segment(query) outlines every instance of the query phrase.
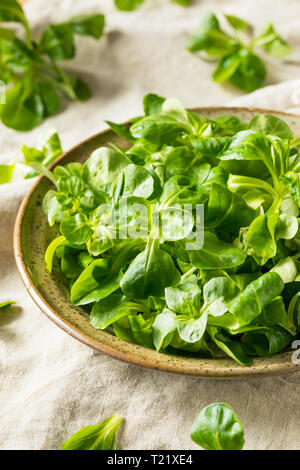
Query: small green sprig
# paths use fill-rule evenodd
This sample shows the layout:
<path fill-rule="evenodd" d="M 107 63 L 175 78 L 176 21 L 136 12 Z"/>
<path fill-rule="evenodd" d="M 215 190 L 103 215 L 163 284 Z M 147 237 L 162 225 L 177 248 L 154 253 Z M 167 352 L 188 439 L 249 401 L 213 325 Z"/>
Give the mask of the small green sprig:
<path fill-rule="evenodd" d="M 133 11 L 139 8 L 145 1 L 146 0 L 114 0 L 115 5 L 119 10 L 128 12 Z M 185 7 L 190 6 L 192 0 L 170 0 Z"/>
<path fill-rule="evenodd" d="M 59 136 L 55 129 L 50 129 L 40 140 L 36 147 L 29 147 L 26 145 L 22 145 L 15 160 L 9 164 L 4 164 L 0 165 L 0 184 L 10 183 L 15 176 L 17 172 L 25 179 L 29 179 L 40 174 L 33 169 L 32 165 L 42 165 L 43 167 L 47 167 L 63 153 Z"/>
<path fill-rule="evenodd" d="M 191 429 L 191 439 L 198 445 L 204 449 L 209 450 L 241 450 L 244 445 L 244 433 L 242 424 L 235 412 L 228 404 L 222 403 L 214 403 L 205 407 L 198 415 Z"/>
<path fill-rule="evenodd" d="M 61 448 L 61 450 L 116 450 L 116 432 L 123 419 L 123 418 L 116 413 L 99 424 L 87 426 L 81 429 L 65 442 Z"/>
<path fill-rule="evenodd" d="M 7 86 L 5 98 L 5 103 L 0 105 L 0 117 L 4 125 L 19 131 L 28 131 L 39 125 L 43 119 L 55 114 L 60 109 L 60 95 L 62 94 L 74 100 L 84 101 L 90 98 L 91 90 L 85 82 L 62 69 L 57 62 L 74 58 L 76 51 L 74 40 L 76 34 L 89 36 L 98 39 L 102 36 L 105 22 L 104 16 L 100 14 L 79 15 L 63 23 L 47 26 L 38 39 L 34 40 L 23 9 L 16 0 L 0 0 L 0 22 L 16 22 L 22 24 L 25 30 L 25 40 L 20 39 L 12 29 L 0 27 L 0 78 Z"/>
<path fill-rule="evenodd" d="M 224 15 L 227 21 L 233 29 L 234 34 L 230 35 L 221 29 L 217 18 L 212 12 L 208 13 L 199 27 L 190 38 L 187 45 L 187 49 L 193 53 L 199 52 L 204 53 L 203 57 L 215 59 L 219 62 L 212 76 L 217 83 L 228 81 L 236 87 L 241 89 L 246 92 L 251 92 L 263 86 L 267 73 L 265 65 L 262 59 L 253 52 L 257 48 L 261 48 L 268 54 L 277 59 L 282 59 L 291 53 L 292 49 L 287 42 L 282 39 L 275 31 L 272 23 L 268 22 L 261 32 L 257 37 L 253 37 L 252 33 L 253 29 L 251 25 L 242 19 L 231 15 Z"/>

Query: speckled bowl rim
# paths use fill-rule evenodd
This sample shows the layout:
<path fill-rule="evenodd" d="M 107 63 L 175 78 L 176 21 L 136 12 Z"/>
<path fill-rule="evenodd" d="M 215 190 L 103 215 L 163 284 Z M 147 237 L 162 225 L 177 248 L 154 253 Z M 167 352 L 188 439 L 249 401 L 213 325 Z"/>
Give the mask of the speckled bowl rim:
<path fill-rule="evenodd" d="M 197 358 L 197 367 L 189 367 L 185 364 L 186 356 L 175 356 L 177 361 L 168 360 L 171 356 L 154 352 L 152 354 L 159 354 L 159 360 L 135 354 L 136 345 L 132 343 L 132 352 L 123 351 L 121 346 L 113 346 L 102 343 L 91 337 L 64 319 L 46 300 L 35 285 L 26 265 L 21 237 L 25 212 L 31 198 L 44 176 L 40 176 L 24 198 L 18 211 L 15 223 L 13 238 L 14 255 L 19 274 L 27 291 L 41 311 L 53 322 L 68 334 L 97 351 L 113 357 L 119 360 L 149 369 L 186 375 L 210 378 L 230 379 L 247 378 L 258 376 L 275 376 L 300 371 L 300 366 L 291 362 L 291 350 L 271 357 L 273 362 L 276 357 L 281 358 L 280 362 L 261 363 L 267 358 L 255 358 L 252 366 L 242 366 L 232 361 L 232 367 L 221 365 L 216 368 L 217 359 L 211 359 L 214 363 L 214 367 L 210 369 L 208 360 Z M 296 114 L 256 107 L 240 107 L 209 106 L 195 108 L 191 110 L 201 113 L 210 112 L 222 112 L 226 113 L 235 112 L 247 112 L 271 114 L 299 120 L 300 116 Z M 82 141 L 64 153 L 50 165 L 51 169 L 63 162 L 68 155 L 96 139 L 109 133 L 109 128 Z M 145 349 L 149 353 L 150 349 L 139 346 L 139 349 Z M 117 339 L 116 343 L 122 345 L 123 341 Z"/>

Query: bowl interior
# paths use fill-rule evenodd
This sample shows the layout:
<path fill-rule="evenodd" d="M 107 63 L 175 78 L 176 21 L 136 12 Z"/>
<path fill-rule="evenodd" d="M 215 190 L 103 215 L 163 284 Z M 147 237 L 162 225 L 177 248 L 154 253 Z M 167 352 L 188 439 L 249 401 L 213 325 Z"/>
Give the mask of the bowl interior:
<path fill-rule="evenodd" d="M 134 344 L 120 340 L 108 332 L 97 330 L 90 325 L 88 317 L 80 308 L 74 306 L 69 302 L 65 282 L 61 274 L 57 263 L 54 263 L 53 273 L 49 274 L 45 268 L 44 257 L 45 250 L 49 243 L 58 233 L 57 227 L 49 227 L 42 209 L 42 201 L 45 194 L 51 187 L 51 183 L 45 178 L 41 176 L 23 202 L 17 217 L 14 240 L 14 244 L 17 266 L 23 281 L 29 293 L 42 311 L 54 322 L 68 333 L 89 346 L 119 359 L 142 366 L 159 370 L 199 376 L 236 378 L 254 375 L 273 375 L 296 371 L 297 367 L 291 360 L 291 350 L 268 358 L 257 358 L 251 367 L 241 366 L 229 358 L 222 357 L 217 359 L 197 358 L 159 353 L 153 350 Z M 125 141 L 109 131 L 105 131 L 84 141 L 63 155 L 56 163 L 65 164 L 74 161 L 83 162 L 88 158 L 92 151 L 99 147 L 112 143 L 125 146 Z M 233 114 L 247 122 L 256 114 L 263 110 L 240 108 L 218 108 L 196 108 L 202 115 L 212 119 L 218 115 Z M 300 116 L 269 111 L 273 114 L 285 120 L 294 132 L 295 136 L 300 136 Z"/>

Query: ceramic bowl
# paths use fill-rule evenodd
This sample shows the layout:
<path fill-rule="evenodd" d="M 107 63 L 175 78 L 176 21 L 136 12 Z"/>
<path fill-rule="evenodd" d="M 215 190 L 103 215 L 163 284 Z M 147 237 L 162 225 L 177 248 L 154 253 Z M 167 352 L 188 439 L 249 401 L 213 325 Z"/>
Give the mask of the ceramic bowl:
<path fill-rule="evenodd" d="M 25 198 L 19 210 L 16 222 L 14 236 L 14 248 L 16 261 L 19 272 L 26 289 L 42 312 L 59 327 L 83 343 L 101 352 L 130 363 L 147 368 L 170 372 L 204 377 L 223 378 L 239 378 L 253 376 L 263 376 L 283 374 L 300 370 L 300 367 L 292 362 L 292 349 L 270 357 L 255 359 L 252 366 L 241 366 L 228 357 L 222 357 L 215 359 L 195 358 L 177 355 L 163 354 L 141 346 L 120 340 L 108 332 L 94 329 L 90 324 L 88 319 L 81 309 L 72 305 L 67 299 L 64 281 L 57 264 L 52 274 L 47 273 L 44 261 L 44 253 L 49 243 L 58 233 L 57 227 L 49 227 L 42 209 L 42 199 L 52 184 L 44 177 L 40 177 Z M 108 130 L 89 138 L 65 153 L 54 163 L 53 167 L 57 164 L 63 165 L 75 161 L 84 162 L 94 149 L 111 143 L 125 145 L 125 141 Z M 294 132 L 295 136 L 300 136 L 300 116 L 277 112 L 250 108 L 238 108 L 210 107 L 194 109 L 206 117 L 213 119 L 217 116 L 231 113 L 247 122 L 258 112 L 267 112 L 279 117 L 288 123 Z"/>

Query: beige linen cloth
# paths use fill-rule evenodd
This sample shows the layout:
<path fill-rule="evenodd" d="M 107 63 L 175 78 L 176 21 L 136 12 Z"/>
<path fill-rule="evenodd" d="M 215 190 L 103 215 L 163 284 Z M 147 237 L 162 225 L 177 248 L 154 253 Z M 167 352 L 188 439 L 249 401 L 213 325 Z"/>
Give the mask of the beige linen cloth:
<path fill-rule="evenodd" d="M 204 406 L 212 402 L 226 402 L 233 406 L 244 424 L 247 449 L 300 449 L 299 427 L 300 417 L 299 396 L 300 374 L 272 378 L 261 378 L 238 381 L 207 380 L 150 371 L 126 364 L 96 352 L 70 337 L 47 319 L 35 305 L 23 287 L 14 264 L 12 248 L 12 233 L 15 214 L 22 198 L 32 183 L 23 181 L 0 186 L 0 300 L 15 299 L 19 305 L 6 313 L 0 313 L 0 449 L 58 449 L 65 440 L 81 427 L 99 422 L 116 412 L 126 418 L 119 434 L 119 449 L 197 449 L 189 437 L 189 430 L 196 415 Z M 103 128 L 103 119 L 124 120 L 141 112 L 141 98 L 149 91 L 180 98 L 186 106 L 214 105 L 232 102 L 237 105 L 247 105 L 300 111 L 300 80 L 288 81 L 240 98 L 241 93 L 229 87 L 219 87 L 210 78 L 212 67 L 187 53 L 184 48 L 188 34 L 195 28 L 208 9 L 239 15 L 260 26 L 268 18 L 272 19 L 280 31 L 295 47 L 295 57 L 299 56 L 300 35 L 299 30 L 300 4 L 298 0 L 234 1 L 196 1 L 194 6 L 186 10 L 166 0 L 147 0 L 145 7 L 132 14 L 119 13 L 113 6 L 112 0 L 30 0 L 25 8 L 36 33 L 47 23 L 62 21 L 72 14 L 100 10 L 107 14 L 106 36 L 99 42 L 86 38 L 79 38 L 77 59 L 71 63 L 72 68 L 82 71 L 94 88 L 95 97 L 87 103 L 67 103 L 62 112 L 29 134 L 20 134 L 0 126 L 1 162 L 10 161 L 21 143 L 34 144 L 38 135 L 44 130 L 54 125 L 60 133 L 65 149 Z M 269 59 L 269 83 L 297 78 L 298 67 L 290 63 L 283 67 Z"/>

